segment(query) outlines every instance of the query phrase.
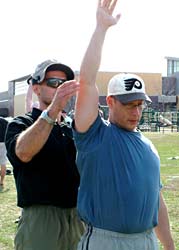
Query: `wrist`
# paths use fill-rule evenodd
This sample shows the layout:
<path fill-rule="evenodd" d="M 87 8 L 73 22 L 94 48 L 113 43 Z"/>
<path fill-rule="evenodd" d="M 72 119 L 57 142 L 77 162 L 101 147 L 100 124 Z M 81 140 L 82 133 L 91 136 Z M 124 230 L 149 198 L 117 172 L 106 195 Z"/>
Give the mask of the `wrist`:
<path fill-rule="evenodd" d="M 45 120 L 48 124 L 53 125 L 55 124 L 56 120 L 56 119 L 51 118 L 48 113 L 48 110 L 43 110 L 40 116 L 41 119 Z"/>
<path fill-rule="evenodd" d="M 101 34 L 105 35 L 109 27 L 104 26 L 97 24 L 96 27 L 96 31 L 97 33 L 103 35 Z"/>
<path fill-rule="evenodd" d="M 171 239 L 170 242 L 165 243 L 167 244 L 163 244 L 164 250 L 175 250 L 175 245 L 173 239 Z"/>

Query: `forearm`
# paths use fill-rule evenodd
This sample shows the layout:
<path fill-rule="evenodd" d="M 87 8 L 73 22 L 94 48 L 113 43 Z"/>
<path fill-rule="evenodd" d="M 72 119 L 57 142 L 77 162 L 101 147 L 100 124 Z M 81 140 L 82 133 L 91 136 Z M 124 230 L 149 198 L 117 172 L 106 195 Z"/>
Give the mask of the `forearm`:
<path fill-rule="evenodd" d="M 106 33 L 106 30 L 97 25 L 91 39 L 83 59 L 80 70 L 80 83 L 85 84 L 95 85 L 96 81 L 96 76 L 100 65 L 101 59 L 102 49 Z"/>
<path fill-rule="evenodd" d="M 173 250 L 175 249 L 174 244 L 171 233 L 170 229 L 169 218 L 167 208 L 162 196 L 161 194 L 160 196 L 160 204 L 158 220 L 158 225 L 155 229 L 156 234 L 161 243 L 164 247 L 165 250 Z"/>
<path fill-rule="evenodd" d="M 16 146 L 16 150 L 15 148 L 16 154 L 20 160 L 24 162 L 28 162 L 39 152 L 46 142 L 53 127 L 53 126 L 49 124 L 44 120 L 40 118 L 33 124 L 33 125 L 21 133 L 17 139 Z"/>

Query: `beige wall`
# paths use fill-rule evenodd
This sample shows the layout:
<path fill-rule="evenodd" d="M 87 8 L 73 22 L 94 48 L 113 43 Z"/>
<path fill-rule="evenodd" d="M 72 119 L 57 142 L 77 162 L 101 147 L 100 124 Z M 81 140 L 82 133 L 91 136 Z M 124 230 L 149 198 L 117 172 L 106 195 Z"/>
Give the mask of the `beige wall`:
<path fill-rule="evenodd" d="M 14 116 L 16 116 L 21 115 L 26 113 L 25 108 L 25 94 L 21 94 L 21 95 L 14 96 Z M 37 100 L 36 96 L 33 95 L 33 101 L 36 101 Z"/>
<path fill-rule="evenodd" d="M 149 96 L 157 96 L 162 94 L 162 75 L 159 73 L 135 73 L 138 75 L 144 80 L 146 87 L 146 92 L 147 92 Z M 99 91 L 99 95 L 102 96 L 106 96 L 107 92 L 107 86 L 109 81 L 114 75 L 120 73 L 118 72 L 98 72 L 97 79 L 97 81 L 96 81 Z M 25 113 L 25 94 L 20 95 L 14 96 L 14 116 L 20 115 Z M 37 100 L 36 96 L 33 95 L 33 99 L 34 101 Z"/>
<path fill-rule="evenodd" d="M 134 73 L 140 76 L 144 81 L 146 86 L 146 92 L 147 92 L 149 96 L 157 96 L 162 94 L 162 75 L 159 73 Z M 121 72 L 99 72 L 97 76 L 97 80 L 96 83 L 98 87 L 99 91 L 99 94 L 102 96 L 106 96 L 107 92 L 107 87 L 108 83 L 112 76 Z"/>
<path fill-rule="evenodd" d="M 162 95 L 162 75 L 158 73 L 136 73 L 140 76 L 141 76 L 145 83 L 146 88 L 146 92 L 151 96 L 155 96 Z"/>
<path fill-rule="evenodd" d="M 25 113 L 25 95 L 16 95 L 18 96 L 14 96 L 14 116 L 17 116 Z"/>

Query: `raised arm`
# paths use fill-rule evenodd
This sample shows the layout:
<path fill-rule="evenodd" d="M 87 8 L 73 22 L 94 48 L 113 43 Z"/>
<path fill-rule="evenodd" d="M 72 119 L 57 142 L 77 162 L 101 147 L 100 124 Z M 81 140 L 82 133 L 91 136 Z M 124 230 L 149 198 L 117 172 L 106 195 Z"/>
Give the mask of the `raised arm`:
<path fill-rule="evenodd" d="M 98 92 L 96 84 L 96 78 L 98 70 L 100 65 L 103 45 L 106 33 L 109 27 L 114 26 L 118 21 L 121 15 L 118 15 L 115 17 L 112 15 L 117 2 L 117 0 L 98 0 L 98 5 L 96 15 L 96 26 L 87 49 L 82 62 L 80 70 L 80 90 L 78 94 L 76 102 L 75 121 L 75 127 L 77 131 L 82 132 L 86 132 L 96 118 L 98 113 L 98 103 L 99 99 Z"/>

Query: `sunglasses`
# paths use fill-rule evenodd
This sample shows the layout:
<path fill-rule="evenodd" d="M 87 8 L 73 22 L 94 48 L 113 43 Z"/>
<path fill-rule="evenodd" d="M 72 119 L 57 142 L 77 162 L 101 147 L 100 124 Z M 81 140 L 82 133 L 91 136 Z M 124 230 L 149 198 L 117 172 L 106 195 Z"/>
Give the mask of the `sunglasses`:
<path fill-rule="evenodd" d="M 68 81 L 66 79 L 56 78 L 48 78 L 46 79 L 45 79 L 47 86 L 54 88 L 57 88 L 66 81 Z"/>

